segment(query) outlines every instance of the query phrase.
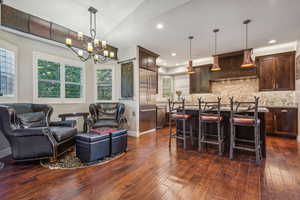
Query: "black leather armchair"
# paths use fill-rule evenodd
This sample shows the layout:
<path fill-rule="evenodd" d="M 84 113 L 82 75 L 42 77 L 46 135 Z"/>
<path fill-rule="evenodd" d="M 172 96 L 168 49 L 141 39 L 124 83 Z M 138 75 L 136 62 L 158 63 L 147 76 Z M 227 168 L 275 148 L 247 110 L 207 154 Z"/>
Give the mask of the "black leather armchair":
<path fill-rule="evenodd" d="M 0 132 L 2 132 L 9 142 L 12 150 L 12 158 L 17 161 L 34 160 L 50 158 L 56 160 L 58 156 L 65 152 L 74 145 L 74 140 L 77 130 L 74 126 L 76 125 L 76 121 L 71 120 L 60 122 L 50 122 L 51 114 L 53 113 L 53 109 L 50 105 L 40 104 L 5 104 L 0 106 Z"/>
<path fill-rule="evenodd" d="M 91 116 L 91 119 L 89 123 L 89 128 L 112 127 L 119 128 L 120 128 L 121 125 L 126 122 L 126 119 L 124 115 L 125 109 L 125 105 L 122 103 L 96 103 L 90 105 L 89 108 Z"/>

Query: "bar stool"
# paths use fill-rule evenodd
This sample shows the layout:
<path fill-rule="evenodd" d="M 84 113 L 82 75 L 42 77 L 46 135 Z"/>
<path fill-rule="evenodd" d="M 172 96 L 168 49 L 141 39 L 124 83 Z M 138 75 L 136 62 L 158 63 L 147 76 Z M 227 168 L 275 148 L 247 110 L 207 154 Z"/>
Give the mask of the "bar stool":
<path fill-rule="evenodd" d="M 231 106 L 231 114 L 230 123 L 231 127 L 230 148 L 230 159 L 232 160 L 234 156 L 234 149 L 238 149 L 243 150 L 255 152 L 256 156 L 256 165 L 260 166 L 262 157 L 261 147 L 260 132 L 260 120 L 258 117 L 258 105 L 259 97 L 254 97 L 255 101 L 253 102 L 244 102 L 234 101 L 233 97 L 230 98 Z M 235 128 L 238 126 L 254 127 L 254 131 L 253 140 L 239 138 Z M 254 114 L 252 115 L 249 114 L 254 112 Z M 241 145 L 243 144 L 249 144 L 247 145 Z"/>
<path fill-rule="evenodd" d="M 202 149 L 202 145 L 203 143 L 207 144 L 211 144 L 218 145 L 219 149 L 219 156 L 222 156 L 224 151 L 224 129 L 223 118 L 221 115 L 221 98 L 218 98 L 216 102 L 208 102 L 204 101 L 203 102 L 201 98 L 198 99 L 199 105 L 199 129 L 198 146 L 198 150 L 201 151 Z M 209 124 L 215 124 L 217 127 L 217 133 L 213 134 L 211 130 L 206 129 L 205 126 Z"/>
<path fill-rule="evenodd" d="M 182 101 L 171 101 L 169 98 L 168 102 L 169 106 L 169 148 L 171 148 L 171 139 L 174 138 L 178 139 L 183 140 L 184 145 L 184 149 L 186 149 L 186 139 L 189 137 L 191 140 L 192 146 L 193 144 L 193 136 L 192 119 L 192 115 L 190 114 L 186 114 L 185 105 L 185 99 L 182 99 Z M 172 121 L 176 121 L 176 131 L 174 134 L 172 131 Z M 182 130 L 178 130 L 178 126 L 177 126 L 179 121 L 182 122 Z M 186 125 L 188 122 L 189 128 L 188 132 L 186 129 Z"/>

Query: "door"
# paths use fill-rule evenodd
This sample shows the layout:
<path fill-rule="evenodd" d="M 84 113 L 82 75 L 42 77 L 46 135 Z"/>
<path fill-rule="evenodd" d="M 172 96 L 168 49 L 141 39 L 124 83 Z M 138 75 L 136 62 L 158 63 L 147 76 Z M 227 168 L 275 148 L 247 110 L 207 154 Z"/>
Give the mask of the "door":
<path fill-rule="evenodd" d="M 275 89 L 278 90 L 294 90 L 295 86 L 294 79 L 295 73 L 294 54 L 289 53 L 287 54 L 282 54 L 277 56 L 276 55 L 274 68 L 275 72 Z"/>
<path fill-rule="evenodd" d="M 260 77 L 259 81 L 259 85 L 260 91 L 269 91 L 274 89 L 275 85 L 275 81 L 274 77 L 275 75 L 274 70 L 274 66 L 275 62 L 274 58 L 270 56 L 270 57 L 259 58 L 259 76 Z"/>

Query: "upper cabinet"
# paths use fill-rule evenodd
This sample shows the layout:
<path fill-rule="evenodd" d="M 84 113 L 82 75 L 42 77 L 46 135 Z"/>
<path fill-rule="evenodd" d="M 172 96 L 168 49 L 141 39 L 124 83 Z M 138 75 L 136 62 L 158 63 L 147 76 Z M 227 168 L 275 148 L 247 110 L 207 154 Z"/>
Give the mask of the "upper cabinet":
<path fill-rule="evenodd" d="M 194 69 L 195 73 L 190 75 L 190 94 L 205 93 L 209 93 L 210 91 L 210 81 L 209 83 L 210 77 L 210 69 L 212 65 L 202 65 L 204 66 L 200 66 L 194 67 Z"/>
<path fill-rule="evenodd" d="M 282 53 L 259 57 L 256 58 L 256 62 L 259 70 L 259 87 L 260 91 L 278 91 L 295 90 L 295 52 L 288 52 L 286 53 Z"/>
<path fill-rule="evenodd" d="M 139 47 L 139 64 L 140 68 L 142 68 L 153 71 L 158 71 L 158 68 L 156 64 L 156 59 L 160 56 L 142 47 Z"/>

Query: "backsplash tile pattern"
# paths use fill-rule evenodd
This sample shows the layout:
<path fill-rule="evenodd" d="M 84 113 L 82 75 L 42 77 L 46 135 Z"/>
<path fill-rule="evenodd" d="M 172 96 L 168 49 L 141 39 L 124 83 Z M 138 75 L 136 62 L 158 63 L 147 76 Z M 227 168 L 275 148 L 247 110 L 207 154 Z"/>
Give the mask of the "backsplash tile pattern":
<path fill-rule="evenodd" d="M 250 79 L 236 80 L 226 80 L 222 81 L 212 82 L 212 94 L 197 94 L 193 95 L 189 98 L 192 102 L 196 104 L 199 97 L 201 97 L 207 100 L 214 100 L 218 97 L 221 97 L 224 104 L 229 104 L 229 98 L 233 96 L 235 99 L 243 101 L 252 101 L 254 96 L 260 96 L 260 106 L 297 106 L 296 96 L 295 91 L 279 91 L 263 92 L 259 92 L 259 79 L 255 78 Z"/>

